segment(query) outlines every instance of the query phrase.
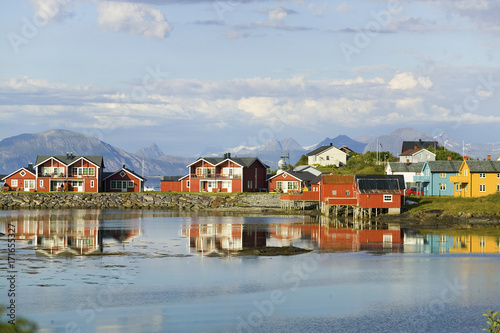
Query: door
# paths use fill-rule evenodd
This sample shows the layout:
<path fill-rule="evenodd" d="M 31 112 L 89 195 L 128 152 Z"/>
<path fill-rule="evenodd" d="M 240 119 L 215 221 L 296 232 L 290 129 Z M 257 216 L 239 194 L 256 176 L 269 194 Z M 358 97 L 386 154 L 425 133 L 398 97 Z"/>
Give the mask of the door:
<path fill-rule="evenodd" d="M 121 189 L 122 187 L 122 192 L 127 192 L 127 186 L 128 182 L 126 181 L 122 181 L 122 184 Z"/>

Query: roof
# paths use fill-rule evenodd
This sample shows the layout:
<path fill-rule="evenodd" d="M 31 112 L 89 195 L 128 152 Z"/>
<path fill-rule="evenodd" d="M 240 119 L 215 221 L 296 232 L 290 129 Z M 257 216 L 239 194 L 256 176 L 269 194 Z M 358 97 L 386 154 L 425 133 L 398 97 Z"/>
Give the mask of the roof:
<path fill-rule="evenodd" d="M 389 165 L 390 167 L 392 172 L 406 172 L 410 173 L 421 172 L 425 162 L 411 163 L 390 162 L 389 161 Z"/>
<path fill-rule="evenodd" d="M 0 180 L 3 181 L 13 175 L 22 170 L 24 170 L 30 173 L 34 176 L 35 176 L 35 170 L 31 168 L 28 168 L 22 167 L 7 175 L 0 175 Z"/>
<path fill-rule="evenodd" d="M 332 148 L 339 149 L 332 145 L 327 145 L 329 146 L 322 146 L 306 154 L 306 156 L 312 156 L 320 154 L 327 150 L 331 149 Z"/>
<path fill-rule="evenodd" d="M 477 160 L 467 160 L 466 162 L 470 170 L 470 172 L 477 173 L 481 172 L 482 173 L 500 173 L 500 161 L 495 161 L 485 160 L 481 161 Z"/>
<path fill-rule="evenodd" d="M 318 176 L 322 174 L 322 172 L 312 166 L 308 165 L 299 165 L 301 166 L 294 167 L 292 171 L 299 172 L 308 172 L 313 174 L 316 176 Z"/>
<path fill-rule="evenodd" d="M 462 164 L 462 161 L 451 161 L 445 160 L 447 161 L 429 161 L 427 162 L 431 171 L 431 172 L 438 173 L 458 173 L 460 168 Z"/>
<path fill-rule="evenodd" d="M 415 147 L 422 148 L 434 147 L 438 149 L 439 145 L 437 141 L 424 141 L 420 140 L 418 141 L 403 141 L 402 148 L 401 152 L 403 153 L 408 150 L 414 149 Z"/>
<path fill-rule="evenodd" d="M 183 178 L 187 176 L 164 176 L 159 180 L 164 181 L 168 181 L 175 182 L 179 181 Z"/>
<path fill-rule="evenodd" d="M 318 176 L 308 172 L 287 171 L 282 171 L 284 172 L 271 176 L 273 177 L 268 178 L 268 180 L 269 180 L 278 176 L 285 173 L 301 181 L 310 182 Z"/>
<path fill-rule="evenodd" d="M 401 193 L 401 191 L 405 189 L 405 184 L 403 175 L 355 175 L 354 181 L 357 185 L 358 193 Z"/>
<path fill-rule="evenodd" d="M 400 154 L 400 156 L 412 156 L 424 150 L 430 153 L 431 154 L 435 155 L 435 154 L 429 151 L 424 148 L 419 148 L 415 149 L 410 149 Z"/>
<path fill-rule="evenodd" d="M 268 168 L 268 166 L 261 161 L 256 157 L 227 157 L 229 158 L 221 157 L 201 157 L 192 163 L 188 165 L 188 167 L 196 163 L 201 160 L 203 160 L 215 166 L 227 160 L 232 161 L 237 164 L 247 168 L 251 166 L 256 160 L 260 162 L 264 167 Z"/>
<path fill-rule="evenodd" d="M 122 168 L 118 170 L 115 172 L 109 173 L 105 173 L 108 175 L 106 176 L 103 175 L 103 180 L 105 180 L 110 177 L 122 171 L 125 171 L 133 175 L 139 179 L 144 181 L 147 180 L 143 177 L 139 175 L 132 170 L 129 169 L 125 167 L 122 167 Z"/>
<path fill-rule="evenodd" d="M 346 185 L 353 184 L 354 180 L 354 175 L 322 175 L 323 184 L 344 184 Z"/>
<path fill-rule="evenodd" d="M 84 156 L 64 155 L 38 155 L 37 158 L 35 165 L 38 165 L 46 161 L 51 158 L 54 158 L 66 165 L 69 165 L 82 158 L 83 158 L 89 161 L 99 167 L 103 167 L 104 169 L 104 163 L 103 156 Z"/>

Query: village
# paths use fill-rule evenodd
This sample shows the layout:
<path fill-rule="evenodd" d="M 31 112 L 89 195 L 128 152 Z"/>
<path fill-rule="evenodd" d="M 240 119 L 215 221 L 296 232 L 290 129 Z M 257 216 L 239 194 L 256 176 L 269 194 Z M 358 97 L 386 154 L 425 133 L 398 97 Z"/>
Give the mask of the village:
<path fill-rule="evenodd" d="M 384 174 L 337 174 L 320 170 L 327 166 L 343 167 L 354 153 L 346 146 L 338 148 L 331 144 L 320 147 L 306 154 L 307 164 L 290 166 L 284 155 L 278 164 L 279 168 L 272 174 L 268 166 L 257 157 L 234 157 L 229 152 L 220 157 L 201 157 L 186 166 L 189 172 L 182 176 L 162 176 L 160 192 L 223 193 L 268 192 L 281 194 L 281 208 L 286 209 L 300 209 L 317 208 L 326 216 L 344 214 L 365 217 L 381 214 L 400 214 L 408 198 L 413 195 L 426 196 L 481 197 L 500 191 L 500 161 L 488 156 L 486 160 L 472 160 L 465 156 L 460 160 L 452 160 L 451 156 L 444 160 L 436 160 L 435 149 L 439 146 L 436 141 L 403 141 L 398 161 L 378 162 L 384 165 Z M 149 190 L 145 186 L 146 179 L 124 165 L 119 170 L 105 172 L 104 156 L 77 156 L 70 152 L 65 155 L 37 156 L 36 163 L 18 169 L 0 179 L 3 183 L 2 191 L 31 192 L 83 192 L 90 193 L 113 192 L 143 192 Z"/>

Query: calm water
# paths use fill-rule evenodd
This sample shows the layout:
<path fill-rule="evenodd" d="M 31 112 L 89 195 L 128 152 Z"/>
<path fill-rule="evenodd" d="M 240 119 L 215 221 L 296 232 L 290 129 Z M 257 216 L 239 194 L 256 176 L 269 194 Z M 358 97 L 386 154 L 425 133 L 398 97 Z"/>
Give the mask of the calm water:
<path fill-rule="evenodd" d="M 8 234 L 8 223 L 16 227 L 16 315 L 30 318 L 38 322 L 42 332 L 361 332 L 480 332 L 485 325 L 483 314 L 487 308 L 500 310 L 500 237 L 477 234 L 429 235 L 391 226 L 384 230 L 378 226 L 348 225 L 307 218 L 274 217 L 184 216 L 161 212 L 107 211 L 7 211 L 0 214 L 0 232 Z M 291 246 L 312 250 L 304 254 L 289 256 L 232 256 L 240 249 Z M 8 271 L 7 236 L 0 240 L 0 269 Z M 8 303 L 6 279 L 1 280 L 0 304 Z"/>

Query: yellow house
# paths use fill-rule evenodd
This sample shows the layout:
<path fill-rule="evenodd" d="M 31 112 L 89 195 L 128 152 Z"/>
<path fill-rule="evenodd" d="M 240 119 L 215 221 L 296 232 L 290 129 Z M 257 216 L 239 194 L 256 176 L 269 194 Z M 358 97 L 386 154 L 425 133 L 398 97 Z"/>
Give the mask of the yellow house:
<path fill-rule="evenodd" d="M 500 237 L 496 236 L 490 236 L 468 235 L 461 236 L 454 236 L 454 246 L 450 248 L 450 253 L 500 253 Z"/>
<path fill-rule="evenodd" d="M 492 194 L 500 190 L 500 161 L 492 161 L 489 157 L 488 160 L 483 161 L 475 160 L 464 160 L 456 176 L 451 176 L 450 180 L 454 185 L 454 196 L 459 197 L 478 197 Z"/>

